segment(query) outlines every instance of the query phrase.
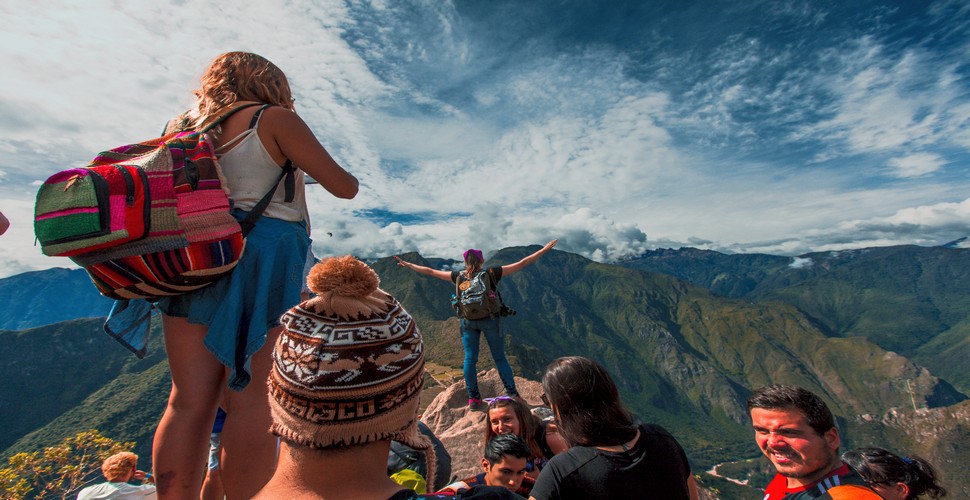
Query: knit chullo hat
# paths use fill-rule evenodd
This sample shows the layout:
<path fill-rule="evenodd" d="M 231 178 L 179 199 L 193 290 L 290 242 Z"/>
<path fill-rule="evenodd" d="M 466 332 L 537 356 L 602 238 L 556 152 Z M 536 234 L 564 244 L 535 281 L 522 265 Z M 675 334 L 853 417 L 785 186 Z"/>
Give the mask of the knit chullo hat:
<path fill-rule="evenodd" d="M 379 278 L 372 269 L 352 256 L 324 259 L 312 268 L 307 279 L 308 286 L 317 296 L 290 309 L 280 319 L 284 327 L 273 353 L 273 367 L 268 381 L 272 416 L 272 432 L 288 441 L 313 448 L 342 447 L 394 440 L 426 452 L 430 468 L 434 462 L 430 440 L 418 431 L 417 415 L 423 380 L 424 355 L 422 336 L 414 321 L 397 300 L 379 288 Z"/>

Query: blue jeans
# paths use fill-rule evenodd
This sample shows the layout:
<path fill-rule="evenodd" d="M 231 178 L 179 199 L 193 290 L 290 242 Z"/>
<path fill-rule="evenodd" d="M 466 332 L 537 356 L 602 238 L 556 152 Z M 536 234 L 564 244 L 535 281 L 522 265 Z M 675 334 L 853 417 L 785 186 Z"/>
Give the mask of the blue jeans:
<path fill-rule="evenodd" d="M 507 395 L 514 397 L 518 395 L 515 385 L 513 373 L 504 351 L 504 335 L 502 331 L 500 318 L 490 318 L 492 319 L 473 320 L 461 319 L 460 324 L 464 353 L 463 373 L 469 398 L 476 399 L 481 399 L 477 381 L 477 363 L 479 355 L 480 335 L 484 335 Z"/>

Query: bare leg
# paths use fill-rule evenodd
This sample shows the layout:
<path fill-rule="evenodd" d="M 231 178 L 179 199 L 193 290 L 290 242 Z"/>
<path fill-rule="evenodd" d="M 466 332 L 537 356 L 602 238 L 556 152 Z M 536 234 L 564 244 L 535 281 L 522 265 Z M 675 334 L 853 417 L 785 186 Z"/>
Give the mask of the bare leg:
<path fill-rule="evenodd" d="M 210 449 L 209 466 L 203 483 L 200 500 L 223 500 L 225 496 L 221 478 L 221 457 L 222 447 L 219 440 L 220 434 L 213 434 L 214 437 L 210 438 Z"/>
<path fill-rule="evenodd" d="M 225 497 L 221 477 L 221 473 L 219 469 L 210 469 L 206 475 L 201 494 L 201 500 L 221 500 Z"/>
<path fill-rule="evenodd" d="M 167 407 L 158 425 L 153 442 L 153 462 L 159 499 L 173 499 L 198 500 L 206 468 L 210 432 L 226 376 L 225 367 L 202 345 L 207 328 L 201 325 L 191 324 L 185 319 L 163 315 L 164 339 L 172 376 L 172 387 Z"/>
<path fill-rule="evenodd" d="M 252 380 L 242 392 L 227 390 L 225 395 L 227 416 L 222 432 L 223 456 L 224 460 L 222 469 L 223 485 L 228 499 L 248 499 L 255 495 L 271 478 L 275 469 L 277 452 L 276 437 L 270 432 L 271 418 L 268 402 L 268 392 L 267 381 L 272 364 L 272 350 L 281 331 L 281 326 L 268 331 L 266 344 L 251 359 Z"/>

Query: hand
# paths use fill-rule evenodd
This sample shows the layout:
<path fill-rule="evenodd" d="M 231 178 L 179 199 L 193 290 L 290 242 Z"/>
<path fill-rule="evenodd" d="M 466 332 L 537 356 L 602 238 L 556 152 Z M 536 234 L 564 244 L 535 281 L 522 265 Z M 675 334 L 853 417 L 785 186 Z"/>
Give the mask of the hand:
<path fill-rule="evenodd" d="M 136 470 L 133 474 L 133 479 L 143 481 L 150 482 L 154 483 L 154 477 L 149 473 L 140 470 Z"/>
<path fill-rule="evenodd" d="M 558 239 L 554 239 L 545 245 L 543 248 L 544 251 L 547 251 L 551 249 L 555 246 L 558 241 Z"/>
<path fill-rule="evenodd" d="M 395 255 L 394 258 L 398 261 L 398 265 L 404 267 L 410 267 L 408 262 Z"/>

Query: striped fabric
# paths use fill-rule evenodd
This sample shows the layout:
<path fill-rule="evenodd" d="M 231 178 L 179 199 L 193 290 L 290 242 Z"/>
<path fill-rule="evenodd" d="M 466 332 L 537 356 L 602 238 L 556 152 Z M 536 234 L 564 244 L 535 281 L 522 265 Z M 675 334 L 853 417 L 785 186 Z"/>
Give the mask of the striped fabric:
<path fill-rule="evenodd" d="M 35 232 L 45 254 L 55 256 L 72 256 L 119 245 L 145 237 L 148 221 L 146 192 L 147 179 L 135 166 L 107 165 L 98 167 L 69 169 L 55 174 L 44 183 L 39 191 L 35 211 Z"/>
<path fill-rule="evenodd" d="M 232 270 L 243 253 L 244 243 L 239 224 L 231 215 L 228 194 L 208 136 L 200 132 L 180 132 L 140 143 L 122 146 L 99 154 L 87 167 L 58 172 L 42 185 L 35 208 L 35 231 L 45 254 L 67 256 L 86 269 L 102 294 L 115 299 L 155 298 L 186 293 L 206 286 Z M 131 206 L 132 197 L 141 200 L 141 206 Z"/>

